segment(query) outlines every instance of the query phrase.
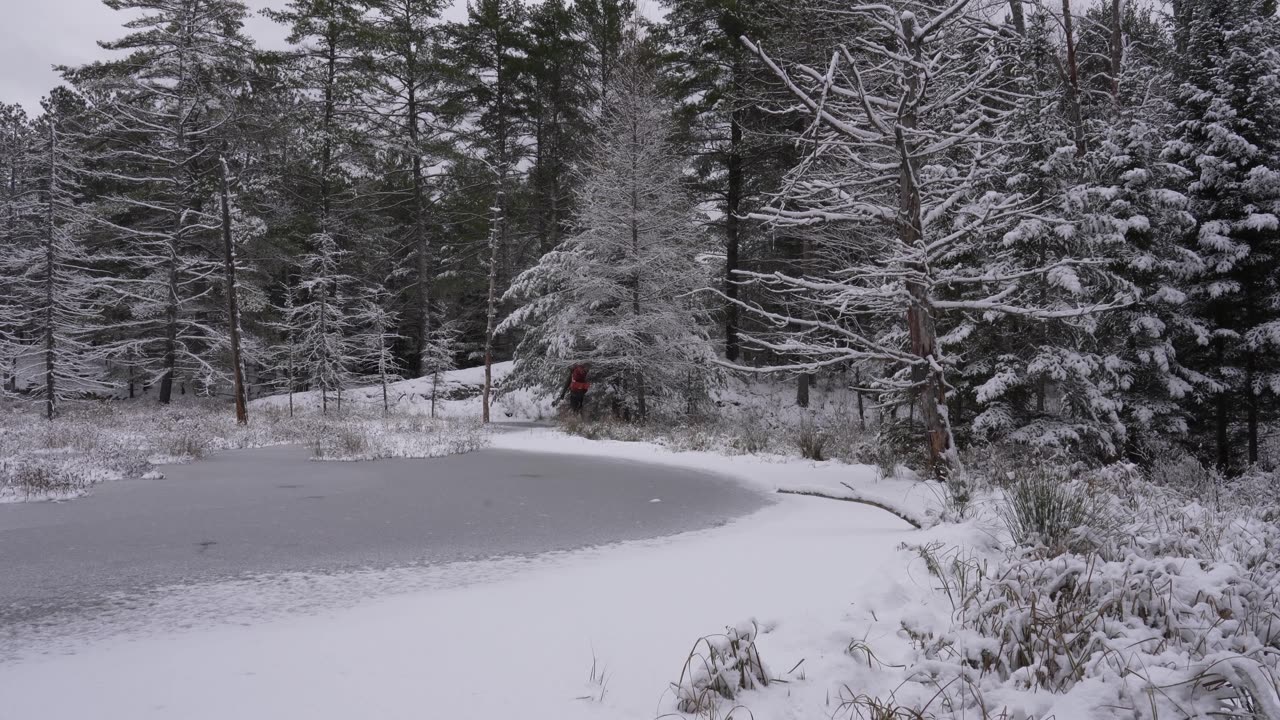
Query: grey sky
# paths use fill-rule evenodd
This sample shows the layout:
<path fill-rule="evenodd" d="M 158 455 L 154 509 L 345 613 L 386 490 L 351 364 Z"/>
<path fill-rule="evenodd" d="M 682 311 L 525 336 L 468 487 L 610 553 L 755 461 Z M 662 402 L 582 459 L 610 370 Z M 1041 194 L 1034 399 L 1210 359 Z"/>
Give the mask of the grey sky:
<path fill-rule="evenodd" d="M 107 53 L 97 46 L 97 41 L 115 39 L 125 34 L 121 24 L 128 18 L 102 4 L 101 0 L 0 0 L 0 102 L 20 103 L 33 113 L 37 111 L 40 98 L 61 81 L 53 66 L 58 64 L 75 65 L 101 58 Z M 246 24 L 247 31 L 264 48 L 284 47 L 285 29 L 257 13 L 265 7 L 283 7 L 288 0 L 246 0 L 254 14 Z M 465 0 L 455 0 L 455 6 L 446 14 L 449 19 L 461 19 L 465 13 Z"/>

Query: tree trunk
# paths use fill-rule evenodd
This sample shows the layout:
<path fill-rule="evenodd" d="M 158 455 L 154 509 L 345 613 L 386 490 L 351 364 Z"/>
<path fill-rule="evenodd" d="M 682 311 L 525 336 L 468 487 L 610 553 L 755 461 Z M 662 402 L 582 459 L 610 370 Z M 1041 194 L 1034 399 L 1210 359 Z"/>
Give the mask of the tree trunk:
<path fill-rule="evenodd" d="M 174 214 L 173 223 L 173 232 L 169 240 L 168 277 L 168 289 L 169 295 L 166 311 L 166 327 L 163 364 L 164 372 L 162 377 L 159 398 L 161 404 L 170 404 L 176 372 L 179 303 L 179 256 L 185 228 L 186 211 L 191 205 L 190 198 L 184 195 L 181 205 Z M 180 119 L 176 128 L 175 147 L 180 154 L 188 151 L 184 119 Z M 182 175 L 188 170 L 185 159 L 175 170 L 176 187 L 184 187 Z M 185 76 L 185 58 L 183 75 Z"/>
<path fill-rule="evenodd" d="M 415 86 L 411 84 L 408 89 L 407 115 L 406 119 L 412 148 L 412 186 L 413 196 L 416 270 L 418 275 L 417 300 L 419 314 L 419 349 L 418 362 L 419 378 L 430 372 L 432 323 L 431 312 L 431 302 L 433 286 L 432 250 L 427 227 L 427 204 L 425 182 L 420 144 L 419 107 Z"/>
<path fill-rule="evenodd" d="M 506 186 L 510 146 L 506 111 L 507 89 L 504 71 L 505 44 L 500 33 L 494 39 L 493 68 L 495 72 L 494 92 L 495 96 L 496 135 L 498 171 L 497 185 L 490 238 L 490 250 L 484 358 L 485 366 L 483 395 L 482 421 L 487 424 L 491 419 L 492 369 L 497 313 L 497 302 L 498 262 L 505 252 L 505 234 Z"/>
<path fill-rule="evenodd" d="M 178 243 L 182 235 L 183 223 L 183 214 L 180 210 L 176 215 L 175 234 L 171 239 L 169 248 L 170 256 L 168 260 L 168 301 L 166 307 L 166 326 L 163 363 L 164 372 L 161 381 L 159 399 L 160 404 L 170 404 L 171 400 L 176 367 L 179 292 L 178 281 Z"/>
<path fill-rule="evenodd" d="M 1171 13 L 1175 51 L 1180 54 L 1184 53 L 1186 49 L 1187 38 L 1186 25 L 1184 21 L 1184 4 L 1183 0 L 1170 0 Z"/>
<path fill-rule="evenodd" d="M 329 380 L 329 369 L 328 342 L 323 340 L 328 336 L 328 296 L 329 291 L 327 282 L 320 287 L 320 336 L 322 340 L 321 347 L 321 372 L 320 379 L 322 403 L 322 415 L 327 415 Z"/>
<path fill-rule="evenodd" d="M 639 120 L 633 112 L 631 116 L 632 135 L 630 146 L 631 174 L 630 179 L 630 225 L 632 261 L 636 269 L 632 289 L 632 311 L 638 322 L 641 315 L 641 272 L 642 266 L 641 257 L 639 180 L 638 173 L 638 155 L 640 143 Z M 637 389 L 638 411 L 640 420 L 644 419 L 646 408 L 645 388 L 642 373 L 638 369 L 635 375 Z"/>
<path fill-rule="evenodd" d="M 482 422 L 488 424 L 491 419 L 492 369 L 494 340 L 497 312 L 497 287 L 500 235 L 500 226 L 504 221 L 503 208 L 505 201 L 505 167 L 500 167 L 499 172 L 498 186 L 492 211 L 489 246 L 488 288 L 484 356 L 485 365 L 482 404 Z"/>
<path fill-rule="evenodd" d="M 918 359 L 911 368 L 925 430 L 930 469 L 935 478 L 946 481 L 952 477 L 952 433 L 946 410 L 945 382 L 937 348 L 937 341 L 928 282 L 927 250 L 923 234 L 922 201 L 916 181 L 916 168 L 904 130 L 914 129 L 917 123 L 916 106 L 922 100 L 924 80 L 918 70 L 924 66 L 922 41 L 917 37 L 914 17 L 907 16 L 902 20 L 908 55 L 915 61 L 907 64 L 904 77 L 906 93 L 895 134 L 899 160 L 899 204 L 896 224 L 900 242 L 905 250 L 917 254 L 917 259 L 909 264 L 906 285 L 909 301 L 906 319 L 911 352 Z"/>
<path fill-rule="evenodd" d="M 1024 11 L 1022 4 L 1022 0 L 1009 0 L 1011 20 L 1016 31 L 1019 35 L 1026 36 L 1026 25 Z"/>
<path fill-rule="evenodd" d="M 438 386 L 439 372 L 435 371 L 432 375 L 432 387 L 430 401 L 430 417 L 434 419 L 436 415 L 437 396 Z"/>
<path fill-rule="evenodd" d="M 726 235 L 726 257 L 725 294 L 729 301 L 726 308 L 725 331 L 725 356 L 730 361 L 737 361 L 740 353 L 738 332 L 739 326 L 739 307 L 735 304 L 739 294 L 734 274 L 739 268 L 740 234 L 740 214 L 743 191 L 743 172 L 741 152 L 742 131 L 735 109 L 730 120 L 730 144 L 727 161 L 728 187 L 725 225 Z"/>
<path fill-rule="evenodd" d="M 1246 398 L 1248 457 L 1248 462 L 1250 466 L 1256 465 L 1259 458 L 1259 429 L 1258 394 L 1255 384 L 1256 377 L 1255 358 L 1251 352 L 1246 363 Z"/>
<path fill-rule="evenodd" d="M 860 431 L 865 432 L 866 428 L 864 401 L 861 383 L 861 369 L 855 371 L 855 382 L 857 405 L 859 420 Z"/>
<path fill-rule="evenodd" d="M 637 423 L 644 423 L 647 418 L 647 406 L 646 387 L 643 376 L 638 370 L 635 376 L 637 395 Z"/>
<path fill-rule="evenodd" d="M 8 189 L 8 202 L 9 210 L 7 220 L 7 235 L 6 242 L 17 242 L 13 236 L 16 231 L 17 223 L 16 197 L 18 184 L 18 164 L 16 160 L 18 152 L 19 136 L 16 122 L 13 127 L 11 139 L 11 148 L 15 161 L 10 163 L 7 185 Z M 10 362 L 6 370 L 6 375 L 4 383 L 5 388 L 11 392 L 16 392 L 18 387 L 18 370 L 16 356 Z"/>
<path fill-rule="evenodd" d="M 380 359 L 379 364 L 381 387 L 384 410 L 384 416 L 389 415 L 388 382 L 385 359 Z M 385 353 L 385 346 L 382 351 Z"/>
<path fill-rule="evenodd" d="M 808 408 L 810 404 L 810 375 L 807 373 L 800 373 L 797 378 L 796 405 L 801 408 Z"/>
<path fill-rule="evenodd" d="M 1114 105 L 1117 110 L 1121 107 L 1120 92 L 1120 80 L 1122 71 L 1123 59 L 1122 0 L 1112 0 L 1112 21 L 1110 49 L 1111 53 L 1111 89 Z"/>
<path fill-rule="evenodd" d="M 236 278 L 235 255 L 230 211 L 229 174 L 227 162 L 224 156 L 220 156 L 221 169 L 220 186 L 225 272 L 230 331 L 231 357 L 233 372 L 233 386 L 237 424 L 248 425 L 247 401 L 243 367 L 241 355 L 240 318 L 238 303 L 238 287 Z"/>
<path fill-rule="evenodd" d="M 57 161 L 57 133 L 56 128 L 51 120 L 49 132 L 49 177 L 47 217 L 45 244 L 45 337 L 46 413 L 48 421 L 54 420 L 56 397 L 56 352 L 54 326 L 55 274 L 56 195 L 58 186 Z"/>
<path fill-rule="evenodd" d="M 1083 156 L 1086 150 L 1080 95 L 1079 77 L 1074 34 L 1074 23 L 1071 10 L 1070 0 L 1062 0 L 1064 34 L 1066 43 L 1068 84 L 1067 93 L 1069 119 L 1072 125 L 1075 140 L 1077 157 Z"/>
<path fill-rule="evenodd" d="M 1229 431 L 1230 421 L 1230 399 L 1228 389 L 1224 387 L 1217 395 L 1215 399 L 1216 406 L 1215 429 L 1217 457 L 1216 462 L 1217 469 L 1224 475 L 1230 474 L 1231 468 L 1231 455 Z M 1224 340 L 1218 339 L 1215 342 L 1218 367 L 1223 367 L 1225 360 Z"/>

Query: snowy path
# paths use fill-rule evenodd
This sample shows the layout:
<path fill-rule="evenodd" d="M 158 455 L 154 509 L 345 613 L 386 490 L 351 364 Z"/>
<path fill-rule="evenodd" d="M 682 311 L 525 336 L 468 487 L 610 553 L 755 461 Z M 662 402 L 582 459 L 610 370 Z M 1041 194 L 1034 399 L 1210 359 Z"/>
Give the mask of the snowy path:
<path fill-rule="evenodd" d="M 613 460 L 497 450 L 428 460 L 390 460 L 373 463 L 313 463 L 302 448 L 276 448 L 221 454 L 200 463 L 166 468 L 167 479 L 101 485 L 91 497 L 64 504 L 43 503 L 0 506 L 0 652 L 6 630 L 38 620 L 53 624 L 60 615 L 101 615 L 121 606 L 137 606 L 148 591 L 169 585 L 207 582 L 251 574 L 297 571 L 327 572 L 411 566 L 515 554 L 532 554 L 625 540 L 656 537 L 704 527 L 759 508 L 766 502 L 761 496 L 715 475 Z"/>

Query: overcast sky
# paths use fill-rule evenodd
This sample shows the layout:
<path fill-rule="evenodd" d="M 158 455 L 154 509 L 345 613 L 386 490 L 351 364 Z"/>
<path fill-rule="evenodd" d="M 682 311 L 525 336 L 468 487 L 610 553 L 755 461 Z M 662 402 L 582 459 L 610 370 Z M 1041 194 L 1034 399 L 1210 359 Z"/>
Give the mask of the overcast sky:
<path fill-rule="evenodd" d="M 0 102 L 20 103 L 33 113 L 37 111 L 40 98 L 61 81 L 53 65 L 75 65 L 101 58 L 107 53 L 97 46 L 97 41 L 116 39 L 126 33 L 120 24 L 127 18 L 103 5 L 101 0 L 0 0 Z M 264 48 L 279 48 L 284 46 L 285 29 L 260 15 L 258 11 L 268 7 L 283 7 L 288 0 L 246 0 L 254 15 L 246 22 L 246 30 Z M 455 7 L 445 14 L 450 20 L 465 17 L 465 0 L 455 0 Z"/>

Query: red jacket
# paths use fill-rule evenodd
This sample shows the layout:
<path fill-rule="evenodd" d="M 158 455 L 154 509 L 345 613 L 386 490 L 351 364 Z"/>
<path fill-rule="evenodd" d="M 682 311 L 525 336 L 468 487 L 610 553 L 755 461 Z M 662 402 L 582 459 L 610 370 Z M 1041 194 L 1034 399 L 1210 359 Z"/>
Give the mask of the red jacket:
<path fill-rule="evenodd" d="M 590 388 L 590 384 L 587 379 L 587 369 L 579 365 L 575 365 L 571 370 L 569 389 L 572 391 L 586 391 Z"/>

